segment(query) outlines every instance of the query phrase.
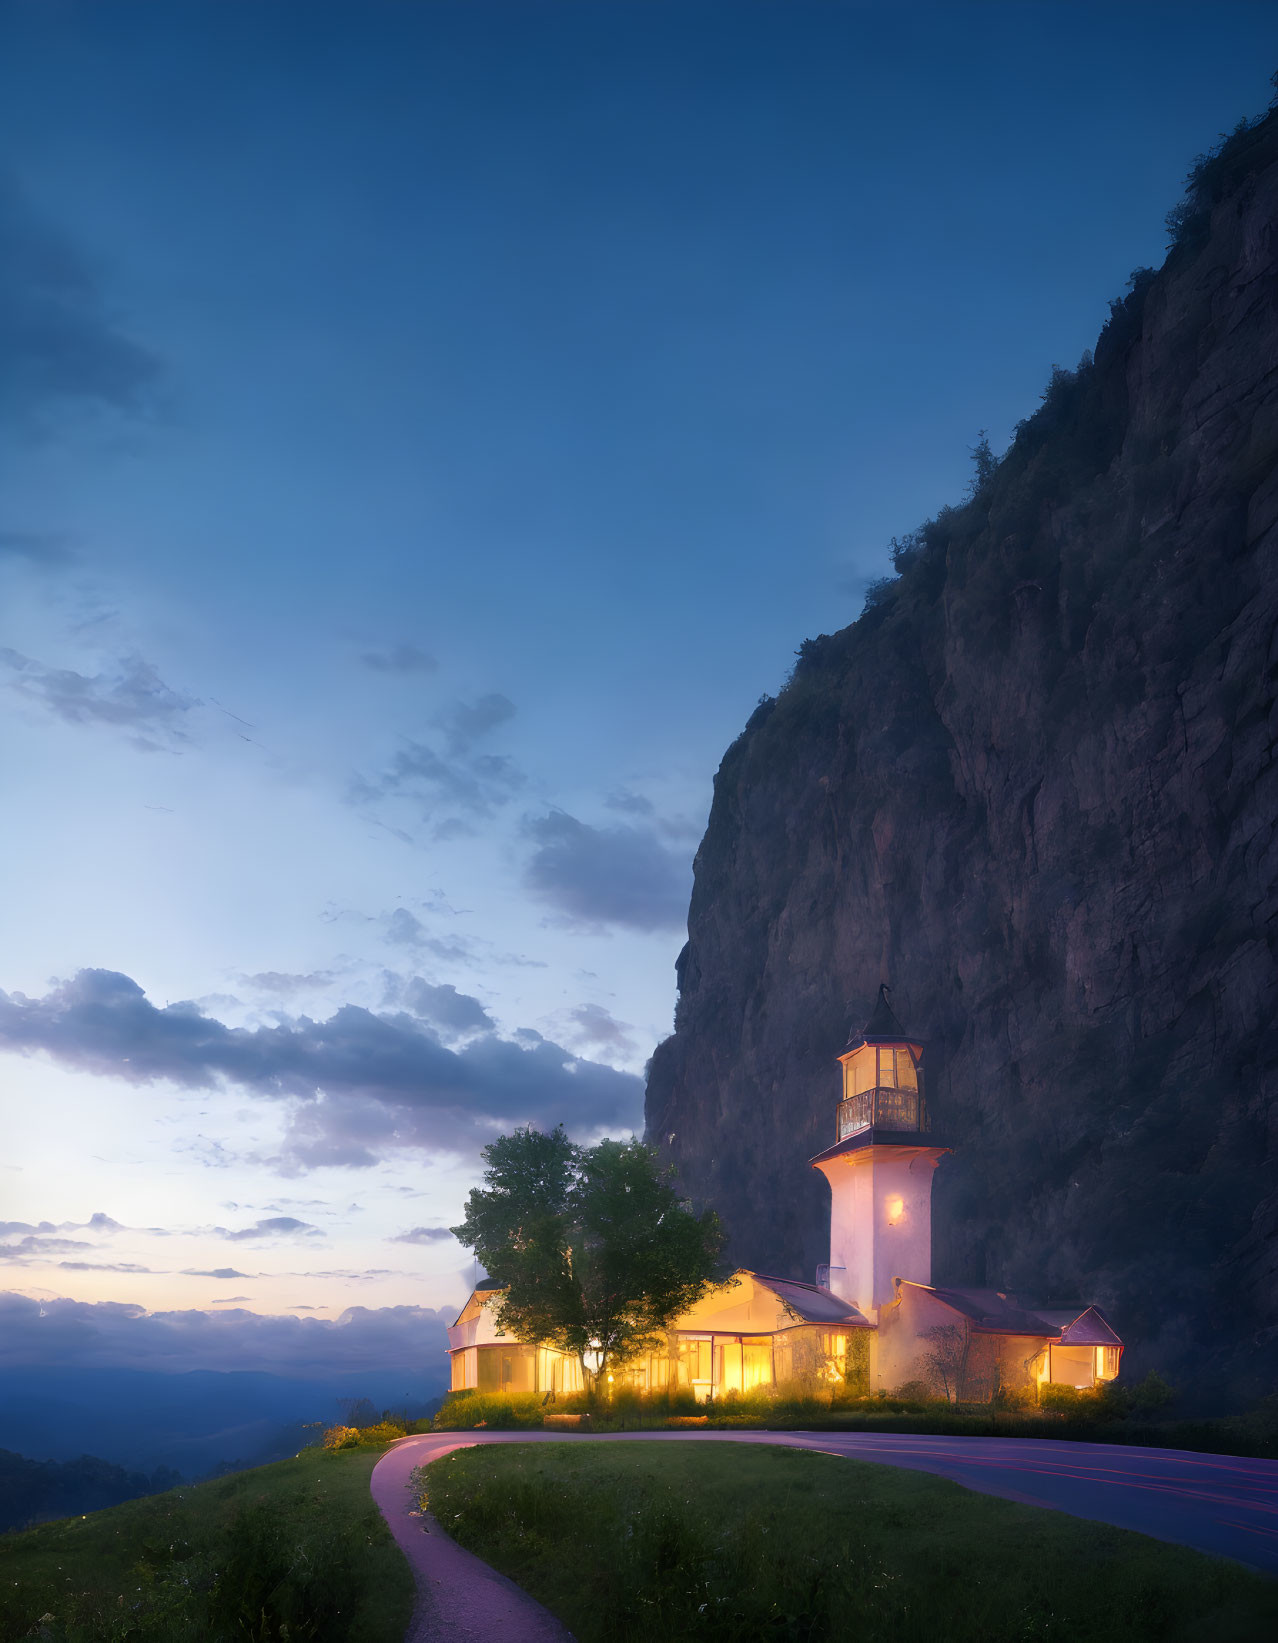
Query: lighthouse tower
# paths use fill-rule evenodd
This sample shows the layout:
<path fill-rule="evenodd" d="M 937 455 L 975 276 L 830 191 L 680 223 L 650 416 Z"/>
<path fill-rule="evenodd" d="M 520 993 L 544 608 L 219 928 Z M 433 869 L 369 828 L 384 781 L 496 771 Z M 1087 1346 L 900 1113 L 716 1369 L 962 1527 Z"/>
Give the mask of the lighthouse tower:
<path fill-rule="evenodd" d="M 854 1035 L 839 1058 L 843 1073 L 842 1096 L 837 1108 L 836 1143 L 810 1161 L 829 1180 L 832 1198 L 828 1288 L 874 1323 L 880 1308 L 893 1300 L 895 1276 L 927 1285 L 931 1280 L 931 1198 L 934 1170 L 947 1149 L 933 1141 L 923 1092 L 923 1045 L 904 1030 L 891 1009 L 886 984 L 862 1033 Z"/>

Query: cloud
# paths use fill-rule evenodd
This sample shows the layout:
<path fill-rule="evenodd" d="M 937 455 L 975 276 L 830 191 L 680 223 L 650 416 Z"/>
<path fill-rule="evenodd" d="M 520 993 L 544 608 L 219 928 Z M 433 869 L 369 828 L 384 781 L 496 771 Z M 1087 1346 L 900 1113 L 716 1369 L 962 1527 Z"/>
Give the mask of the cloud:
<path fill-rule="evenodd" d="M 575 1027 L 575 1038 L 577 1042 L 625 1055 L 635 1053 L 635 1044 L 630 1035 L 632 1029 L 629 1024 L 617 1021 L 604 1006 L 588 1002 L 568 1012 L 568 1017 Z"/>
<path fill-rule="evenodd" d="M 489 817 L 497 807 L 508 804 L 524 783 L 525 777 L 508 756 L 487 754 L 463 758 L 446 759 L 423 742 L 408 740 L 375 782 L 356 781 L 350 795 L 357 801 L 407 797 L 430 805 L 429 815 L 438 809 L 459 811 L 475 818 Z"/>
<path fill-rule="evenodd" d="M 214 1229 L 217 1235 L 229 1241 L 258 1241 L 266 1238 L 292 1236 L 298 1234 L 308 1237 L 324 1237 L 322 1231 L 313 1225 L 290 1216 L 277 1216 L 259 1220 L 251 1227 L 232 1231 L 220 1227 Z"/>
<path fill-rule="evenodd" d="M 46 427 L 52 416 L 76 406 L 119 413 L 139 413 L 148 407 L 161 370 L 156 355 L 128 336 L 109 308 L 98 277 L 88 258 L 34 209 L 11 177 L 0 176 L 0 355 L 6 363 L 0 377 L 0 417 L 35 431 Z"/>
<path fill-rule="evenodd" d="M 562 1121 L 574 1134 L 639 1125 L 643 1086 L 637 1077 L 577 1056 L 530 1030 L 513 1042 L 486 1031 L 459 1048 L 448 1048 L 428 1025 L 406 1012 L 383 1014 L 347 1004 L 322 1023 L 302 1016 L 251 1029 L 229 1027 L 187 1002 L 156 1008 L 133 979 L 116 972 L 86 969 L 40 998 L 0 992 L 0 1048 L 19 1053 L 44 1052 L 64 1067 L 139 1084 L 165 1080 L 186 1088 L 215 1088 L 227 1084 L 288 1104 L 288 1129 L 280 1165 L 296 1169 L 326 1164 L 362 1167 L 403 1148 L 470 1153 L 502 1129 L 529 1122 L 548 1127 Z"/>
<path fill-rule="evenodd" d="M 90 676 L 68 669 L 52 668 L 8 648 L 0 648 L 0 663 L 11 671 L 10 688 L 64 721 L 75 725 L 97 724 L 134 730 L 134 743 L 149 750 L 160 745 L 150 738 L 158 731 L 184 740 L 180 724 L 184 715 L 198 702 L 171 689 L 159 676 L 155 668 L 137 655 L 122 659 L 113 671 Z"/>
<path fill-rule="evenodd" d="M 108 1233 L 127 1229 L 111 1217 L 101 1212 L 96 1212 L 85 1222 L 64 1222 L 55 1224 L 48 1221 L 42 1221 L 37 1224 L 22 1222 L 0 1222 L 0 1237 L 13 1236 L 19 1234 L 48 1234 L 71 1231 L 88 1230 Z"/>
<path fill-rule="evenodd" d="M 17 1243 L 0 1246 L 0 1260 L 16 1264 L 40 1263 L 55 1255 L 93 1249 L 93 1245 L 84 1241 L 48 1236 L 34 1235 L 21 1238 Z"/>
<path fill-rule="evenodd" d="M 651 801 L 641 795 L 622 789 L 613 792 L 605 798 L 604 803 L 607 808 L 624 814 L 651 816 L 655 813 L 655 808 Z"/>
<path fill-rule="evenodd" d="M 685 928 L 691 884 L 691 859 L 666 847 L 651 828 L 629 825 L 595 828 L 557 809 L 525 823 L 525 833 L 536 845 L 524 871 L 527 887 L 573 924 L 590 928 L 611 924 L 647 931 Z"/>
<path fill-rule="evenodd" d="M 294 996 L 298 993 L 326 988 L 332 985 L 334 978 L 332 974 L 325 972 L 313 972 L 305 974 L 297 974 L 268 971 L 238 977 L 239 984 L 263 993 L 284 997 Z"/>
<path fill-rule="evenodd" d="M 476 743 L 515 715 L 515 705 L 504 696 L 493 692 L 470 704 L 456 701 L 434 721 L 445 742 L 444 753 L 421 739 L 407 739 L 379 776 L 371 780 L 358 775 L 350 784 L 348 797 L 352 803 L 365 804 L 387 799 L 412 800 L 425 805 L 424 819 L 432 820 L 437 837 L 452 837 L 470 833 L 469 821 L 486 818 L 511 801 L 527 780 L 509 755 L 475 752 Z"/>
<path fill-rule="evenodd" d="M 475 743 L 515 716 L 517 710 L 514 703 L 500 693 L 489 693 L 470 705 L 459 701 L 452 704 L 436 721 L 446 735 L 450 752 L 457 754 L 469 751 Z"/>
<path fill-rule="evenodd" d="M 182 1275 L 221 1280 L 247 1279 L 253 1275 L 228 1267 L 209 1270 L 183 1269 Z M 245 1296 L 237 1299 L 246 1299 Z"/>
<path fill-rule="evenodd" d="M 221 1305 L 233 1305 L 251 1301 L 253 1297 L 240 1295 L 232 1297 L 215 1297 L 211 1304 L 216 1306 Z"/>
<path fill-rule="evenodd" d="M 196 1310 L 149 1312 L 141 1306 L 107 1302 L 89 1303 L 63 1299 L 36 1301 L 13 1293 L 0 1293 L 0 1368 L 52 1365 L 107 1368 L 126 1367 L 174 1372 L 194 1370 L 249 1370 L 327 1380 L 339 1375 L 417 1367 L 446 1346 L 445 1326 L 456 1312 L 411 1306 L 348 1309 L 335 1321 L 287 1316 Z"/>
<path fill-rule="evenodd" d="M 157 1275 L 148 1267 L 132 1263 L 108 1263 L 81 1261 L 68 1261 L 64 1260 L 57 1263 L 60 1269 L 79 1271 L 105 1271 L 130 1274 L 146 1274 Z"/>
<path fill-rule="evenodd" d="M 409 643 L 402 643 L 388 651 L 363 653 L 359 658 L 362 665 L 372 671 L 395 674 L 421 674 L 437 672 L 438 663 L 434 656 Z"/>
<path fill-rule="evenodd" d="M 463 938 L 442 939 L 430 936 L 421 920 L 407 909 L 402 907 L 396 909 L 386 921 L 385 940 L 390 944 L 407 947 L 417 952 L 425 951 L 447 962 L 471 965 L 476 962 L 472 944 Z"/>
<path fill-rule="evenodd" d="M 461 1036 L 477 1032 L 493 1032 L 496 1025 L 481 1003 L 472 996 L 459 993 L 453 984 L 432 985 L 419 977 L 411 977 L 400 991 L 400 1000 L 414 1014 L 446 1033 Z"/>
<path fill-rule="evenodd" d="M 0 557 L 19 558 L 41 567 L 50 568 L 66 564 L 71 558 L 67 537 L 62 533 L 8 529 L 0 531 Z"/>
<path fill-rule="evenodd" d="M 453 1235 L 448 1227 L 416 1227 L 404 1233 L 390 1237 L 387 1242 L 415 1245 L 425 1245 L 452 1239 Z"/>

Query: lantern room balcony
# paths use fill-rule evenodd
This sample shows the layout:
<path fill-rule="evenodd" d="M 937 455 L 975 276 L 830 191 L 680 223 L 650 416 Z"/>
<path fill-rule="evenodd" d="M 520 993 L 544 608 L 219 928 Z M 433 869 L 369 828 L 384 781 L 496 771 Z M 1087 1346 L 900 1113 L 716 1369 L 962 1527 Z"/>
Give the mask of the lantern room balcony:
<path fill-rule="evenodd" d="M 930 1121 L 923 1095 L 917 1088 L 877 1087 L 860 1091 L 842 1100 L 837 1107 L 837 1139 L 841 1141 L 871 1127 L 894 1132 L 926 1132 L 930 1130 Z"/>

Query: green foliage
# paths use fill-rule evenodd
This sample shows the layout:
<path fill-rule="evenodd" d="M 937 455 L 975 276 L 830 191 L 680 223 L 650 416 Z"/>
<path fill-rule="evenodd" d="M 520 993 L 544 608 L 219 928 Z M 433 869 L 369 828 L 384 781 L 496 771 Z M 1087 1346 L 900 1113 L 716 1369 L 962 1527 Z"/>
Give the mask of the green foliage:
<path fill-rule="evenodd" d="M 715 1444 L 573 1444 L 465 1450 L 423 1469 L 431 1510 L 458 1540 L 524 1586 L 563 1620 L 580 1643 L 646 1643 L 662 1638 L 748 1643 L 764 1638 L 819 1643 L 853 1637 L 864 1643 L 945 1638 L 950 1643 L 1021 1639 L 1115 1643 L 1270 1635 L 1278 1621 L 1278 1586 L 1225 1563 L 1106 1526 L 969 1492 L 945 1480 L 796 1449 Z"/>
<path fill-rule="evenodd" d="M 723 1236 L 713 1211 L 695 1216 L 673 1187 L 670 1172 L 659 1174 L 655 1154 L 638 1140 L 604 1141 L 589 1149 L 578 1148 L 559 1126 L 549 1135 L 526 1127 L 485 1147 L 485 1186 L 470 1192 L 464 1223 L 450 1230 L 479 1257 L 499 1290 L 490 1301 L 498 1330 L 524 1342 L 543 1342 L 578 1357 L 588 1375 L 587 1353 L 597 1354 L 597 1376 L 663 1344 L 663 1333 L 670 1320 L 696 1302 L 714 1280 Z"/>
<path fill-rule="evenodd" d="M 921 529 L 908 533 L 902 537 L 894 537 L 890 540 L 889 549 L 894 570 L 900 575 L 912 568 L 918 562 L 926 548 L 925 532 Z"/>
<path fill-rule="evenodd" d="M 400 1643 L 414 1602 L 412 1576 L 368 1494 L 368 1477 L 381 1451 L 366 1448 L 336 1454 L 312 1448 L 287 1461 L 0 1539 L 0 1637 L 56 1643 L 332 1643 Z"/>
<path fill-rule="evenodd" d="M 183 1482 L 180 1473 L 163 1466 L 149 1474 L 128 1471 L 123 1467 L 89 1455 L 65 1462 L 35 1460 L 7 1450 L 0 1450 L 0 1533 L 44 1520 L 97 1510 L 135 1498 L 168 1490 Z"/>
<path fill-rule="evenodd" d="M 561 1396 L 550 1402 L 542 1394 L 490 1394 L 468 1391 L 451 1394 L 434 1420 L 435 1430 L 539 1428 L 547 1414 L 589 1414 L 593 1432 L 662 1428 L 673 1418 L 698 1417 L 710 1429 L 874 1431 L 940 1435 L 1104 1442 L 1278 1458 L 1278 1394 L 1246 1415 L 1193 1421 L 1164 1419 L 1170 1391 L 1155 1373 L 1132 1387 L 1110 1382 L 1102 1392 L 1075 1392 L 1073 1388 L 1045 1387 L 1041 1405 L 1032 1389 L 1000 1389 L 991 1402 L 952 1404 L 923 1381 L 904 1384 L 891 1396 L 861 1392 L 850 1380 L 820 1387 L 802 1382 L 729 1394 L 715 1401 L 698 1402 L 688 1387 L 647 1394 L 622 1386 L 605 1402 L 590 1394 Z"/>
<path fill-rule="evenodd" d="M 359 1443 L 364 1446 L 383 1447 L 387 1444 L 405 1436 L 407 1428 L 405 1424 L 398 1421 L 385 1419 L 373 1425 L 359 1430 Z"/>
<path fill-rule="evenodd" d="M 1040 1390 L 1040 1406 L 1045 1410 L 1058 1412 L 1079 1419 L 1099 1421 L 1157 1417 L 1175 1400 L 1175 1392 L 1157 1372 L 1150 1370 L 1142 1381 L 1129 1385 L 1117 1381 L 1107 1382 L 1098 1387 L 1080 1389 L 1046 1382 Z"/>
<path fill-rule="evenodd" d="M 974 466 L 974 473 L 969 483 L 968 498 L 973 499 L 980 497 L 987 489 L 993 479 L 998 467 L 998 460 L 995 456 L 991 447 L 986 429 L 980 429 L 977 442 L 970 450 Z"/>
<path fill-rule="evenodd" d="M 891 603 L 898 589 L 898 578 L 894 576 L 886 576 L 870 581 L 865 591 L 862 614 L 882 609 Z"/>
<path fill-rule="evenodd" d="M 503 1429 L 541 1427 L 544 1413 L 552 1411 L 563 1412 L 569 1405 L 561 1399 L 552 1406 L 545 1403 L 544 1393 L 483 1393 L 468 1390 L 448 1397 L 433 1419 L 434 1430 L 462 1430 L 480 1427 Z"/>

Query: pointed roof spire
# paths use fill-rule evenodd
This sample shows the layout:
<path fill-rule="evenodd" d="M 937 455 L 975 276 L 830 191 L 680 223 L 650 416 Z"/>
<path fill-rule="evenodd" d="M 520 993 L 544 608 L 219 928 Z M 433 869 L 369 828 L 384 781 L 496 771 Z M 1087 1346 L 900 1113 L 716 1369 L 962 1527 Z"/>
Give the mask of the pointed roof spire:
<path fill-rule="evenodd" d="M 919 1042 L 916 1038 L 907 1032 L 891 1008 L 889 1001 L 890 987 L 885 983 L 881 983 L 876 1004 L 863 1029 L 859 1033 L 853 1027 L 844 1054 L 865 1043 L 904 1042 Z"/>
<path fill-rule="evenodd" d="M 862 1037 L 865 1041 L 884 1040 L 906 1040 L 907 1034 L 890 1006 L 889 999 L 890 987 L 885 983 L 881 983 L 875 1007 L 862 1032 Z"/>

